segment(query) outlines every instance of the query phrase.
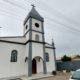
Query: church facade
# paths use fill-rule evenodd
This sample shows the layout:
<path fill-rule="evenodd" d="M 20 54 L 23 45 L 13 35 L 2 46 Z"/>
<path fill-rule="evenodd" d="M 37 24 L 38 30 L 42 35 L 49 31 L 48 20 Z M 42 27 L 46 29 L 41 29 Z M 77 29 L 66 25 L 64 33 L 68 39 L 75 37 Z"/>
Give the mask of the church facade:
<path fill-rule="evenodd" d="M 25 75 L 29 76 L 29 77 L 33 75 L 31 74 L 36 74 L 40 73 L 47 74 L 49 72 L 51 73 L 52 71 L 56 71 L 56 66 L 55 53 L 55 49 L 54 42 L 51 43 L 53 44 L 49 44 L 45 42 L 44 29 L 44 18 L 40 16 L 40 15 L 36 10 L 34 6 L 33 6 L 31 11 L 29 13 L 24 22 L 24 34 L 23 36 L 7 37 L 0 37 L 0 78 L 11 77 Z"/>

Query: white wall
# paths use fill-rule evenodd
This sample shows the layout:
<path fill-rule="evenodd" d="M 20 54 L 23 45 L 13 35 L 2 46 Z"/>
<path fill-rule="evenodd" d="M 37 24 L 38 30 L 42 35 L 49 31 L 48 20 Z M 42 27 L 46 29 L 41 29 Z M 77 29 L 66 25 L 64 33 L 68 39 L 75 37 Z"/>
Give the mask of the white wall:
<path fill-rule="evenodd" d="M 29 24 L 30 20 L 30 18 L 25 25 L 24 28 L 24 34 L 29 30 L 30 26 Z M 29 39 L 29 31 L 26 35 L 27 42 Z M 26 24 L 28 26 L 26 30 Z"/>
<path fill-rule="evenodd" d="M 42 42 L 42 34 L 36 32 L 32 32 L 32 40 L 35 40 L 36 42 L 35 36 L 38 35 L 39 35 L 39 41 Z"/>
<path fill-rule="evenodd" d="M 37 61 L 37 73 L 43 73 L 43 62 L 41 58 L 39 63 L 39 61 Z"/>
<path fill-rule="evenodd" d="M 32 18 L 32 29 L 38 31 L 42 32 L 42 22 L 38 20 Z M 37 28 L 35 27 L 35 23 L 38 23 L 39 24 L 39 28 Z"/>
<path fill-rule="evenodd" d="M 15 76 L 27 74 L 25 72 L 26 69 L 25 66 L 25 45 L 21 45 L 17 44 L 6 43 L 0 42 L 0 78 L 6 77 L 10 77 Z M 16 62 L 10 62 L 11 56 L 11 51 L 14 50 L 15 48 L 18 52 L 18 61 Z"/>
<path fill-rule="evenodd" d="M 38 20 L 32 18 L 32 30 L 33 30 L 39 31 L 42 32 L 42 22 Z M 42 41 L 42 35 L 43 34 L 39 33 L 33 31 L 32 34 L 32 40 L 35 40 L 35 35 L 39 35 L 39 41 L 43 42 Z M 38 23 L 39 24 L 39 28 L 38 29 L 35 25 L 35 23 Z"/>
<path fill-rule="evenodd" d="M 24 48 L 26 48 L 25 53 L 25 58 L 28 57 L 29 51 L 29 43 L 25 45 L 27 46 Z M 25 69 L 25 74 L 28 74 L 28 58 L 27 61 L 25 63 L 25 67 L 26 71 Z"/>
<path fill-rule="evenodd" d="M 32 59 L 36 57 L 37 56 L 39 56 L 43 58 L 43 45 L 38 43 L 32 43 Z"/>
<path fill-rule="evenodd" d="M 24 27 L 24 31 L 23 34 L 24 34 L 28 31 L 30 26 L 29 23 L 30 19 L 28 19 L 28 20 Z M 26 24 L 28 26 L 26 30 Z"/>
<path fill-rule="evenodd" d="M 55 60 L 54 56 L 53 49 L 47 48 L 45 49 L 46 51 L 49 55 L 49 62 L 46 62 L 47 68 L 47 72 L 57 71 L 54 69 L 56 69 L 55 66 Z"/>
<path fill-rule="evenodd" d="M 29 31 L 26 35 L 26 39 L 28 39 L 26 41 L 30 40 L 29 39 Z"/>

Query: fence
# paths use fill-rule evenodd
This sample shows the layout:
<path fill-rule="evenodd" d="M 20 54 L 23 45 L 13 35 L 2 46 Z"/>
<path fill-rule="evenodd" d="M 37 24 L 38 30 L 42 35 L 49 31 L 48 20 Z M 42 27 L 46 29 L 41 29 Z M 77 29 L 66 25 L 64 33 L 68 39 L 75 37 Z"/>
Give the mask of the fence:
<path fill-rule="evenodd" d="M 58 71 L 67 70 L 68 71 L 80 69 L 80 61 L 69 61 L 65 62 L 57 61 L 56 65 L 57 63 L 57 69 Z"/>

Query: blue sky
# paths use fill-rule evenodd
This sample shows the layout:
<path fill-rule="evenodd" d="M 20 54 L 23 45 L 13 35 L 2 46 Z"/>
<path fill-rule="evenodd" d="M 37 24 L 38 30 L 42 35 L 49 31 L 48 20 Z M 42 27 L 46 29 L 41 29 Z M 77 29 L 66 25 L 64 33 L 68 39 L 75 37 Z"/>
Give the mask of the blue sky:
<path fill-rule="evenodd" d="M 43 16 L 45 20 L 44 24 L 45 32 L 45 38 L 47 42 L 51 43 L 52 38 L 53 38 L 55 43 L 56 49 L 56 53 L 57 57 L 59 57 L 65 54 L 70 55 L 80 54 L 80 27 L 79 29 L 80 25 L 80 0 L 46 0 L 48 1 L 44 0 L 0 0 L 0 25 L 2 28 L 0 30 L 0 36 L 13 36 L 17 35 L 18 36 L 23 35 L 23 22 L 28 13 L 31 9 L 31 4 L 33 4 L 34 3 L 38 12 Z"/>

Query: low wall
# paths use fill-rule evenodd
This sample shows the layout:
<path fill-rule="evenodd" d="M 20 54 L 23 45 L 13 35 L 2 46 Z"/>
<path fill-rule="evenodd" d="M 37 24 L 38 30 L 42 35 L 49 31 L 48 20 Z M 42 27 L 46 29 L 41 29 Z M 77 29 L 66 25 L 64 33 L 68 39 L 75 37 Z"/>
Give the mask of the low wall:
<path fill-rule="evenodd" d="M 68 71 L 80 69 L 80 61 L 71 61 L 65 62 L 57 61 L 56 65 L 57 63 L 57 69 L 58 71 L 67 70 Z"/>

